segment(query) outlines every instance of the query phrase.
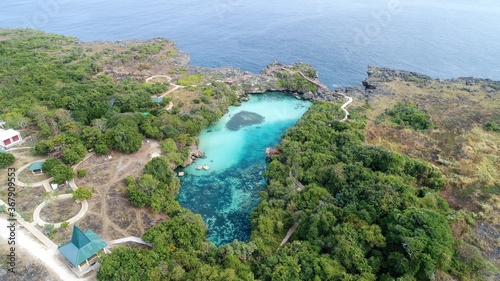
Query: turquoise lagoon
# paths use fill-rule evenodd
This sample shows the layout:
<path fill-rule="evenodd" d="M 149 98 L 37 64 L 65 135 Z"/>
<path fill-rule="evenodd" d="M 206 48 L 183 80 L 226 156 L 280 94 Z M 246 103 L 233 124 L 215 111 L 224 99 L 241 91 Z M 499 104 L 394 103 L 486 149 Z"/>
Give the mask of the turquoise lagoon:
<path fill-rule="evenodd" d="M 240 241 L 247 241 L 250 236 L 250 213 L 259 203 L 260 199 L 259 192 L 265 190 L 267 182 L 263 175 L 267 167 L 265 152 L 266 148 L 276 146 L 280 141 L 281 137 L 285 131 L 296 123 L 312 104 L 308 101 L 298 100 L 288 94 L 280 93 L 250 94 L 250 100 L 237 107 L 231 106 L 228 112 L 221 118 L 217 124 L 209 127 L 201 133 L 199 147 L 206 153 L 206 158 L 198 159 L 191 165 L 184 169 L 185 176 L 181 178 L 181 189 L 178 199 L 182 206 L 191 210 L 195 213 L 201 214 L 208 227 L 208 239 L 217 245 L 229 243 L 236 239 Z M 262 123 L 244 126 L 237 130 L 227 128 L 227 124 L 241 111 L 255 113 L 264 117 Z M 209 166 L 209 170 L 198 170 L 199 166 Z"/>

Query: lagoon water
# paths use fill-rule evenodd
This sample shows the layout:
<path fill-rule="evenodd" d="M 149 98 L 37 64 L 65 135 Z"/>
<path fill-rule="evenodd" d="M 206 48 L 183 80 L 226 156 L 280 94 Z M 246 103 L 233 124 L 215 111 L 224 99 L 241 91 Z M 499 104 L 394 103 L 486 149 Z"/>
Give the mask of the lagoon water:
<path fill-rule="evenodd" d="M 258 204 L 260 200 L 259 192 L 265 189 L 266 181 L 263 175 L 266 169 L 266 162 L 265 151 L 267 147 L 274 147 L 279 143 L 282 134 L 300 118 L 310 106 L 312 102 L 297 100 L 290 95 L 275 93 L 261 95 L 250 95 L 251 99 L 238 107 L 231 107 L 216 125 L 209 127 L 200 135 L 200 147 L 206 154 L 206 158 L 198 159 L 184 170 L 186 174 L 181 180 L 182 187 L 178 199 L 182 206 L 190 209 L 195 213 L 201 214 L 209 229 L 208 238 L 217 245 L 231 242 L 235 239 L 246 241 L 250 234 L 250 223 L 249 214 Z M 232 131 L 226 127 L 227 122 L 237 113 L 242 111 L 254 112 L 266 118 L 263 123 L 243 127 L 236 131 Z M 198 166 L 209 166 L 209 170 L 198 170 Z"/>

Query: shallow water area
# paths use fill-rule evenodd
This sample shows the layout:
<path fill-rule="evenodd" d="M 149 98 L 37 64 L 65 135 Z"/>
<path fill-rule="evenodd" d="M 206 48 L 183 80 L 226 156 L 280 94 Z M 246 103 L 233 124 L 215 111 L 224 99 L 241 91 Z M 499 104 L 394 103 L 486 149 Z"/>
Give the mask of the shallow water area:
<path fill-rule="evenodd" d="M 265 153 L 266 147 L 275 147 L 279 142 L 283 133 L 297 122 L 312 104 L 308 101 L 298 100 L 289 94 L 279 93 L 268 93 L 263 94 L 250 95 L 250 100 L 237 107 L 230 107 L 228 112 L 220 119 L 218 123 L 205 129 L 200 136 L 200 149 L 205 152 L 206 158 L 198 159 L 191 165 L 184 169 L 185 176 L 181 178 L 182 187 L 178 199 L 182 206 L 202 215 L 208 229 L 208 238 L 217 245 L 229 243 L 236 239 L 240 241 L 246 241 L 250 236 L 250 223 L 249 214 L 260 202 L 259 192 L 266 188 L 266 180 L 263 175 L 267 167 Z M 227 128 L 227 123 L 237 114 L 242 111 L 255 113 L 265 118 L 262 123 L 241 126 L 237 131 Z M 208 165 L 208 170 L 204 169 Z"/>

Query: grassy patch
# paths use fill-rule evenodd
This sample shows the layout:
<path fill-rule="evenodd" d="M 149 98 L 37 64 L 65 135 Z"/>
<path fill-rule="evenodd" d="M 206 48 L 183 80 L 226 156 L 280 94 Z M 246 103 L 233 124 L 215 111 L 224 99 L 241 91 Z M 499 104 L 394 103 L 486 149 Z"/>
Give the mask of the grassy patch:
<path fill-rule="evenodd" d="M 202 74 L 196 74 L 194 75 L 189 76 L 179 79 L 177 83 L 177 84 L 183 86 L 194 88 L 201 85 L 203 83 L 204 75 Z"/>

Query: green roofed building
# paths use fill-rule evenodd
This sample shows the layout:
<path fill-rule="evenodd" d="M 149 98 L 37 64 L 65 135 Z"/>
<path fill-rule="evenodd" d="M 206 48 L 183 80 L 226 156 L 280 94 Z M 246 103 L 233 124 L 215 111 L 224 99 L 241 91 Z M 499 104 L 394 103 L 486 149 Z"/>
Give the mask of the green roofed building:
<path fill-rule="evenodd" d="M 159 97 L 156 98 L 155 99 L 154 97 L 153 102 L 157 103 L 161 103 L 163 100 L 163 98 Z"/>
<path fill-rule="evenodd" d="M 35 162 L 30 164 L 28 168 L 28 170 L 32 172 L 33 174 L 38 173 L 43 173 L 42 166 L 43 168 L 44 161 L 39 161 L 41 162 Z"/>
<path fill-rule="evenodd" d="M 72 237 L 71 241 L 59 247 L 58 249 L 66 259 L 70 262 L 73 267 L 73 271 L 78 275 L 79 272 L 92 270 L 92 266 L 96 264 L 97 258 L 97 254 L 100 252 L 108 252 L 106 248 L 107 243 L 103 240 L 95 233 L 89 229 L 83 232 L 74 224 Z"/>

